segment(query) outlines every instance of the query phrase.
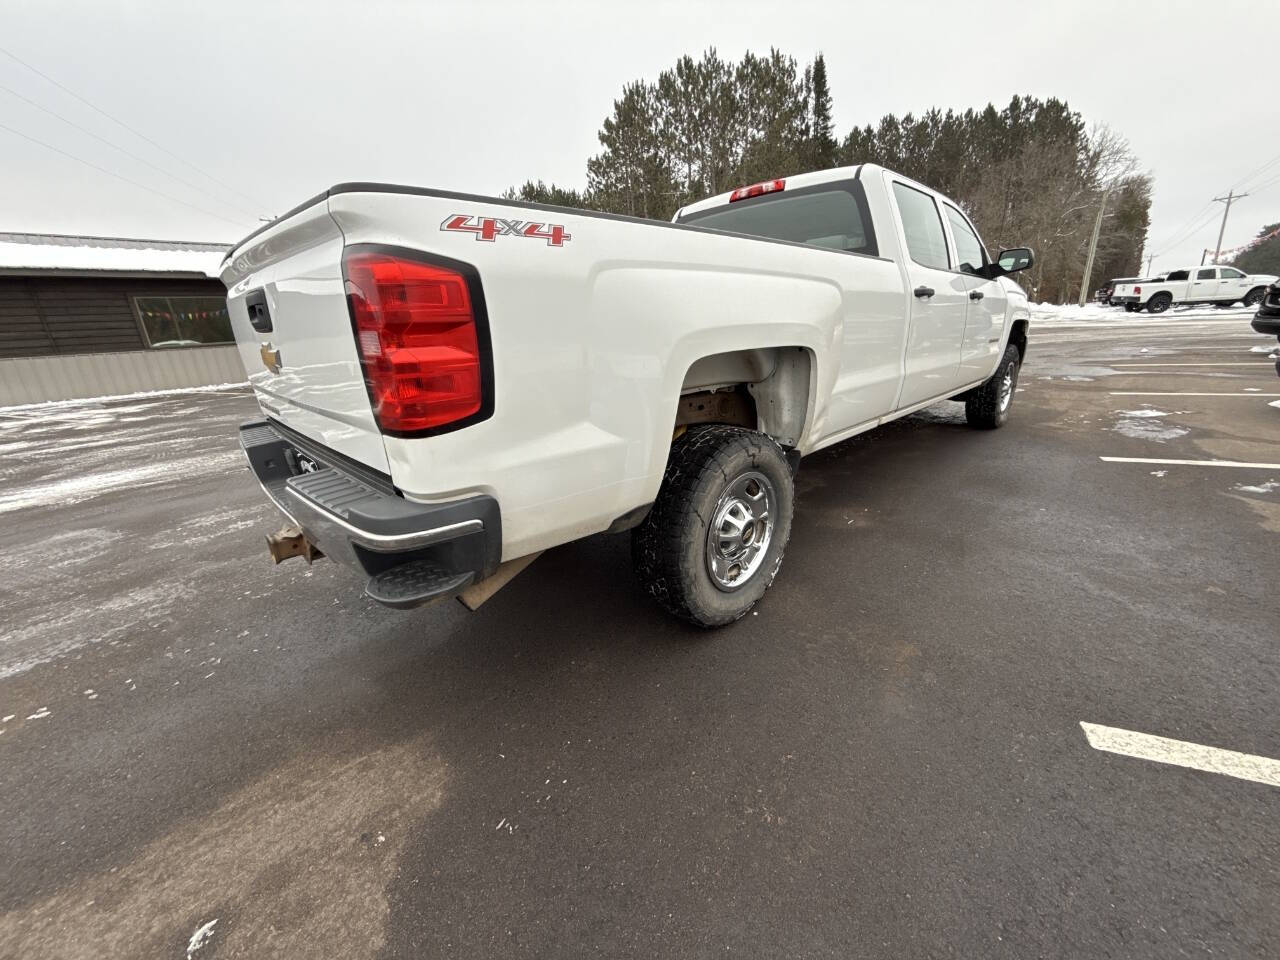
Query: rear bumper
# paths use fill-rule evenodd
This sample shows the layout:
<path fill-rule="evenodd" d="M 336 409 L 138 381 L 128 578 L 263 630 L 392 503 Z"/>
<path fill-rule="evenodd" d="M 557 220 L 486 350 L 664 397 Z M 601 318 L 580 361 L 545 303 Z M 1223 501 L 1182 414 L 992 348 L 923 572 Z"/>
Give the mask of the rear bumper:
<path fill-rule="evenodd" d="M 1264 313 L 1260 311 L 1251 319 L 1252 328 L 1259 333 L 1280 337 L 1280 308 L 1273 313 Z"/>
<path fill-rule="evenodd" d="M 501 560 L 501 520 L 497 500 L 486 495 L 432 504 L 412 502 L 399 495 L 386 478 L 365 471 L 272 421 L 249 422 L 240 426 L 240 441 L 251 468 L 268 497 L 326 555 L 370 577 L 367 591 L 373 598 L 393 606 L 414 606 L 457 591 L 494 573 Z M 385 585 L 394 582 L 397 587 L 389 593 Z"/>
<path fill-rule="evenodd" d="M 1113 296 L 1109 298 L 1110 305 L 1117 305 L 1136 304 L 1140 302 L 1140 298 L 1137 296 Z"/>

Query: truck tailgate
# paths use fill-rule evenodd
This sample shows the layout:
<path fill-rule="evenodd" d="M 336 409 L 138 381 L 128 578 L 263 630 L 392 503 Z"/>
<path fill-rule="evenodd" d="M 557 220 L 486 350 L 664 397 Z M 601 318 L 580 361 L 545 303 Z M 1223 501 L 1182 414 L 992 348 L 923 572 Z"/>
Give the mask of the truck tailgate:
<path fill-rule="evenodd" d="M 343 235 L 328 211 L 328 199 L 321 197 L 240 244 L 223 267 L 221 277 L 228 290 L 229 313 L 239 352 L 261 408 L 270 417 L 325 446 L 378 471 L 389 473 L 387 456 L 366 389 L 347 304 L 342 269 Z"/>

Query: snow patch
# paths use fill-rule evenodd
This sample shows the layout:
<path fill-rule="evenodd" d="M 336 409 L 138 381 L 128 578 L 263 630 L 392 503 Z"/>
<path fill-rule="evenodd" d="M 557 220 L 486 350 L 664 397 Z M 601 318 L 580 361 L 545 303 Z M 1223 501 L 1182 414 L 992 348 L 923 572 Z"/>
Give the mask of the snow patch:
<path fill-rule="evenodd" d="M 143 486 L 190 477 L 194 473 L 218 472 L 234 464 L 243 462 L 242 453 L 237 451 L 204 457 L 199 457 L 77 476 L 50 483 L 24 487 L 0 496 L 0 514 L 35 506 L 68 505 L 90 499 L 120 488 Z"/>
<path fill-rule="evenodd" d="M 1168 471 L 1166 470 L 1157 470 L 1149 472 L 1151 475 L 1157 477 L 1163 477 L 1167 475 Z"/>
<path fill-rule="evenodd" d="M 46 718 L 50 716 L 51 712 L 47 706 L 43 706 L 34 713 L 28 716 L 26 720 L 33 720 Z"/>
<path fill-rule="evenodd" d="M 143 399 L 176 395 L 210 393 L 249 387 L 248 381 L 242 381 L 203 386 L 176 388 L 76 399 L 48 401 L 4 407 L 0 407 L 0 413 L 6 413 L 27 410 L 43 410 L 61 408 L 70 408 L 119 400 Z"/>
<path fill-rule="evenodd" d="M 1236 484 L 1235 489 L 1238 491 L 1250 493 L 1268 494 L 1280 488 L 1280 481 L 1268 480 L 1267 482 L 1255 485 Z"/>
<path fill-rule="evenodd" d="M 1129 411 L 1117 411 L 1120 415 L 1130 418 L 1158 418 L 1170 415 L 1168 412 L 1158 410 L 1151 408 L 1144 408 L 1139 410 Z"/>
<path fill-rule="evenodd" d="M 1167 425 L 1151 414 L 1143 413 L 1135 417 L 1126 417 L 1120 420 L 1110 429 L 1123 435 L 1135 439 L 1148 440 L 1161 443 L 1188 434 L 1189 430 L 1182 427 Z"/>
<path fill-rule="evenodd" d="M 196 929 L 189 940 L 186 951 L 186 957 L 190 960 L 196 952 L 203 948 L 212 936 L 218 919 L 214 918 Z"/>

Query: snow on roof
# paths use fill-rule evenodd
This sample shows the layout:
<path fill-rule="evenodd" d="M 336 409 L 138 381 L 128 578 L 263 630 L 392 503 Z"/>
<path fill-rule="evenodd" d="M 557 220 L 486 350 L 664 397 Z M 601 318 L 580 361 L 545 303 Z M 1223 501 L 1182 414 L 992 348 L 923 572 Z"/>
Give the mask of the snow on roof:
<path fill-rule="evenodd" d="M 0 273 L 87 272 L 124 273 L 177 273 L 218 278 L 220 264 L 230 245 L 224 244 L 63 235 L 0 232 Z"/>

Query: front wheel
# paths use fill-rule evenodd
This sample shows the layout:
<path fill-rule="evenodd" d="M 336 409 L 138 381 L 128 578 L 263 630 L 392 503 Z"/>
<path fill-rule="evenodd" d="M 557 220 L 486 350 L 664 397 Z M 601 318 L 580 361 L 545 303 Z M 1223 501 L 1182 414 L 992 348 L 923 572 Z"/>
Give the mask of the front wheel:
<path fill-rule="evenodd" d="M 994 429 L 1003 425 L 1007 420 L 1016 389 L 1021 359 L 1021 353 L 1016 345 L 1009 344 L 994 374 L 984 383 L 969 394 L 965 403 L 966 418 L 970 426 L 981 429 Z"/>
<path fill-rule="evenodd" d="M 673 443 L 661 488 L 648 517 L 632 532 L 632 558 L 635 572 L 646 592 L 671 614 L 702 627 L 723 626 L 745 615 L 769 587 L 779 569 L 790 532 L 794 500 L 792 471 L 780 447 L 769 437 L 737 426 L 707 425 L 691 428 Z"/>

